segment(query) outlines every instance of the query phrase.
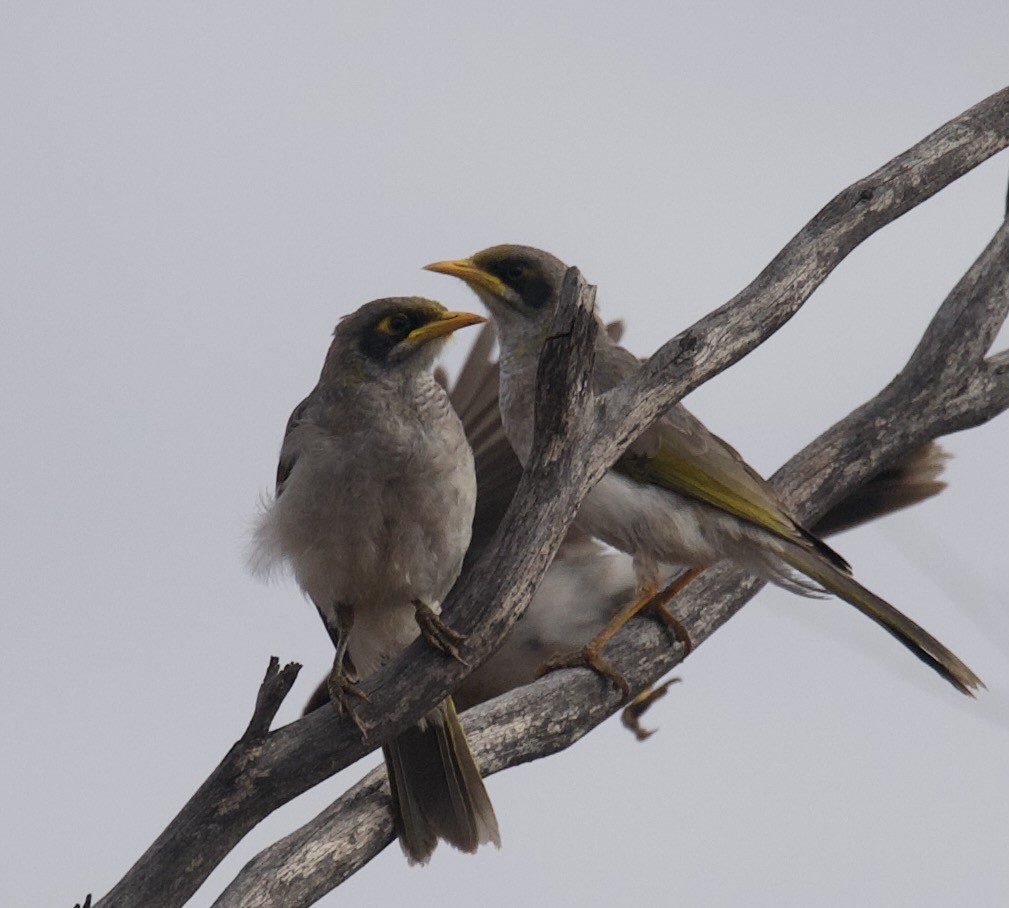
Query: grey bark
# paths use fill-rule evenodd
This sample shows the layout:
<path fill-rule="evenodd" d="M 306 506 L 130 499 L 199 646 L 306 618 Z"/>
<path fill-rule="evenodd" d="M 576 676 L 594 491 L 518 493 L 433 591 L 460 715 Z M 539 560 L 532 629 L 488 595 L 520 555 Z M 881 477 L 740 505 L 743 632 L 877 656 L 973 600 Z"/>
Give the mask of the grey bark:
<path fill-rule="evenodd" d="M 880 169 L 839 194 L 792 239 L 747 289 L 662 347 L 630 381 L 596 400 L 588 388 L 594 321 L 590 314 L 595 292 L 571 269 L 550 347 L 540 366 L 537 444 L 508 514 L 486 556 L 461 578 L 444 605 L 447 621 L 469 635 L 461 653 L 472 666 L 486 658 L 523 610 L 585 493 L 637 434 L 679 398 L 748 353 L 785 323 L 854 246 L 1009 144 L 1009 88 L 968 110 Z M 257 822 L 281 805 L 364 755 L 434 706 L 468 669 L 419 643 L 364 685 L 371 699 L 358 712 L 370 733 L 363 742 L 352 723 L 325 709 L 271 732 L 269 726 L 298 669 L 295 665 L 281 670 L 273 660 L 247 731 L 161 836 L 95 908 L 184 905 L 210 872 Z M 982 423 L 1009 407 L 1009 354 L 986 355 L 1009 306 L 1009 229 L 1005 224 L 943 304 L 905 369 L 890 385 L 785 465 L 773 480 L 799 517 L 808 522 L 892 460 L 931 438 Z M 309 905 L 360 867 L 392 839 L 383 774 L 372 773 L 309 824 L 257 856 L 219 898 L 217 905 Z M 566 670 L 474 710 L 463 719 L 475 753 L 487 773 L 563 750 L 620 707 L 619 696 L 608 684 L 586 670 Z M 759 589 L 759 581 L 721 569 L 707 573 L 676 600 L 674 611 L 698 646 Z M 637 689 L 669 672 L 684 653 L 649 621 L 635 621 L 616 637 L 605 654 Z"/>

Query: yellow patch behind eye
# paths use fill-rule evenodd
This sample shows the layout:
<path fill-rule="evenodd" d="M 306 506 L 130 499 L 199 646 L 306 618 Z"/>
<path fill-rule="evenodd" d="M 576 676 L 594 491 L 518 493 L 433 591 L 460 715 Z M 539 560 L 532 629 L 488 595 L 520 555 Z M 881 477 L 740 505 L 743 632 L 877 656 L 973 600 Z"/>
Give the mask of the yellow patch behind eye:
<path fill-rule="evenodd" d="M 376 326 L 377 330 L 389 336 L 399 336 L 409 328 L 409 321 L 401 312 L 393 315 L 383 317 Z"/>

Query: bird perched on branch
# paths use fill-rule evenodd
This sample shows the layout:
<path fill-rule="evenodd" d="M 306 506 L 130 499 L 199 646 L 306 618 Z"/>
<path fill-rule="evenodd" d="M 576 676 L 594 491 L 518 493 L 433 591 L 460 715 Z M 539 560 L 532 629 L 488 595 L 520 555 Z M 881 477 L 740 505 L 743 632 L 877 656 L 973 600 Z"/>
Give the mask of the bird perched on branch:
<path fill-rule="evenodd" d="M 793 518 L 770 486 L 729 446 L 679 404 L 641 434 L 585 498 L 574 523 L 580 530 L 634 556 L 639 597 L 621 616 L 623 620 L 650 601 L 657 590 L 660 563 L 690 564 L 699 570 L 724 558 L 800 595 L 836 594 L 878 623 L 961 692 L 969 694 L 983 683 L 958 657 L 914 622 L 853 579 L 847 562 Z M 505 431 L 521 462 L 528 458 L 533 440 L 535 388 L 539 357 L 556 311 L 566 266 L 551 254 L 526 246 L 506 245 L 491 247 L 467 259 L 442 261 L 425 267 L 460 278 L 475 291 L 494 316 L 500 336 L 500 406 Z M 593 380 L 596 394 L 610 390 L 641 367 L 639 359 L 598 330 Z M 607 670 L 598 652 L 616 627 L 605 629 L 582 653 L 586 661 L 603 671 Z"/>
<path fill-rule="evenodd" d="M 337 648 L 326 690 L 339 713 L 349 712 L 365 734 L 352 700 L 365 697 L 347 671 L 347 656 L 360 677 L 369 676 L 404 650 L 421 633 L 433 645 L 455 656 L 461 637 L 439 619 L 439 606 L 457 578 L 470 540 L 476 490 L 472 453 L 461 425 L 433 371 L 435 355 L 452 331 L 486 320 L 470 313 L 450 312 L 436 302 L 419 298 L 391 298 L 370 302 L 338 323 L 317 386 L 290 416 L 281 451 L 275 495 L 260 517 L 250 553 L 250 568 L 262 577 L 286 562 L 305 594 L 314 602 Z M 484 842 L 500 843 L 496 818 L 450 698 L 446 699 L 418 724 L 384 746 L 398 835 L 410 862 L 427 862 L 439 837 L 470 853 Z"/>
<path fill-rule="evenodd" d="M 460 711 L 534 681 L 543 665 L 561 655 L 587 645 L 635 594 L 636 579 L 631 556 L 605 548 L 577 530 L 570 530 L 529 605 L 492 656 L 463 679 L 452 695 Z M 522 468 L 504 433 L 498 402 L 498 365 L 491 355 L 496 335 L 492 324 L 483 325 L 450 392 L 450 400 L 460 418 L 474 454 L 477 482 L 477 501 L 472 538 L 465 562 L 477 560 L 493 537 L 518 484 Z M 946 487 L 940 478 L 948 455 L 937 442 L 930 442 L 870 479 L 824 515 L 812 529 L 823 536 L 856 526 L 932 497 Z M 305 707 L 306 714 L 330 702 L 326 682 L 321 683 Z M 619 322 L 606 325 L 610 338 L 618 342 L 623 327 Z M 448 388 L 448 378 L 439 368 L 435 375 Z M 648 733 L 636 725 L 635 733 L 642 738 Z"/>
<path fill-rule="evenodd" d="M 546 662 L 587 645 L 634 595 L 636 582 L 632 556 L 605 548 L 572 527 L 529 604 L 493 655 L 463 679 L 452 695 L 460 711 L 534 681 Z M 461 420 L 474 452 L 478 494 L 472 541 L 466 562 L 476 561 L 491 540 L 516 489 L 522 468 L 503 431 L 498 400 L 499 368 L 491 354 L 496 336 L 492 323 L 482 327 L 451 390 L 450 399 Z M 937 442 L 930 442 L 874 476 L 823 515 L 812 528 L 821 537 L 846 530 L 926 500 L 946 488 L 940 477 L 949 455 Z M 607 323 L 606 332 L 611 341 L 619 342 L 623 329 L 622 322 Z M 306 707 L 307 713 L 328 699 L 323 684 Z M 634 732 L 641 738 L 648 734 L 637 725 Z M 439 379 L 448 387 L 448 378 L 442 373 Z M 670 575 L 673 569 L 667 566 L 663 574 Z"/>

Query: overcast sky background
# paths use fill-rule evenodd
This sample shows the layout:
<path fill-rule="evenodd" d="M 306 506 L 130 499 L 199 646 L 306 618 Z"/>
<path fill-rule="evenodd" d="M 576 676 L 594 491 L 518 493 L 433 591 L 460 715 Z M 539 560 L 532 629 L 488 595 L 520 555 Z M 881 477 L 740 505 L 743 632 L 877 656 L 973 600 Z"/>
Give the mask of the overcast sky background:
<path fill-rule="evenodd" d="M 304 662 L 303 676 L 278 719 L 291 722 L 331 661 L 331 643 L 292 582 L 262 587 L 244 572 L 243 545 L 259 496 L 270 488 L 286 416 L 314 383 L 336 319 L 374 297 L 418 293 L 460 309 L 479 306 L 463 285 L 419 267 L 505 241 L 539 245 L 584 269 L 608 318 L 625 318 L 627 346 L 643 355 L 742 288 L 830 197 L 1009 81 L 1009 6 L 990 3 L 711 4 L 701 10 L 667 3 L 246 4 L 6 3 L 0 39 L 0 470 L 6 480 L 0 541 L 0 715 L 0 877 L 5 905 L 69 907 L 87 893 L 104 894 L 163 829 L 245 727 L 269 656 Z M 395 845 L 320 904 L 511 906 L 515 904 L 782 906 L 1003 906 L 1009 902 L 1009 644 L 1007 543 L 1009 416 L 950 439 L 949 490 L 930 504 L 834 540 L 862 579 L 948 643 L 989 685 L 975 703 L 958 695 L 851 608 L 767 590 L 681 666 L 681 683 L 647 717 L 662 730 L 642 746 L 612 720 L 568 752 L 490 779 L 504 847 L 464 857 L 443 846 L 427 868 L 409 868 Z M 772 342 L 692 396 L 692 408 L 766 474 L 879 388 L 902 366 L 941 300 L 984 247 L 1002 217 L 1009 160 L 1002 154 L 857 249 Z M 249 857 L 314 814 L 365 771 L 360 765 L 276 813 L 248 837 L 191 903 L 206 907 Z M 473 334 L 450 346 L 457 366 Z"/>

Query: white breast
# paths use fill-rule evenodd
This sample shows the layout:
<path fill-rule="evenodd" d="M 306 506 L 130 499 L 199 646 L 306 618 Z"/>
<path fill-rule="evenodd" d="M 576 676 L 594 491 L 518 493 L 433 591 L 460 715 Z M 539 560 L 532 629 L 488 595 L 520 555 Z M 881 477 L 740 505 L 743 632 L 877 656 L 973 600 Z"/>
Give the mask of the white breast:
<path fill-rule="evenodd" d="M 413 599 L 437 607 L 457 578 L 469 540 L 476 492 L 472 455 L 457 417 L 437 386 L 407 408 L 367 413 L 367 424 L 348 425 L 337 436 L 311 426 L 282 494 L 261 516 L 250 561 L 268 569 L 280 560 L 289 565 L 302 589 L 324 613 L 331 615 L 335 602 L 352 605 L 355 617 L 349 648 L 358 670 L 367 675 L 417 636 Z M 381 398 L 377 406 L 394 407 L 403 402 Z M 395 427 L 394 431 L 376 432 L 375 425 Z"/>

